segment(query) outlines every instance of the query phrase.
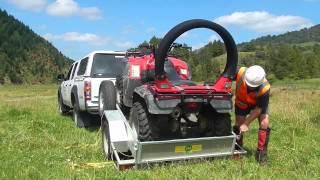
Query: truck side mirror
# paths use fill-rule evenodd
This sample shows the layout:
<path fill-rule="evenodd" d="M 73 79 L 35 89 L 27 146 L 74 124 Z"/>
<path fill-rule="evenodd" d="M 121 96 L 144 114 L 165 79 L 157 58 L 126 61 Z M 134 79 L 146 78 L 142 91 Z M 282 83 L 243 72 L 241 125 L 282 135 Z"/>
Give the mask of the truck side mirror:
<path fill-rule="evenodd" d="M 60 74 L 57 76 L 57 80 L 60 81 L 64 81 L 65 79 L 64 74 Z"/>

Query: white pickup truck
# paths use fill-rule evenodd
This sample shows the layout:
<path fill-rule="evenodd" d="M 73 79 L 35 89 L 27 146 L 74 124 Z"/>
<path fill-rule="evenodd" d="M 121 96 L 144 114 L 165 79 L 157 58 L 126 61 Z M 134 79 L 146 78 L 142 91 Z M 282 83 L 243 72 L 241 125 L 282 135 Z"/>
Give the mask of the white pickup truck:
<path fill-rule="evenodd" d="M 121 74 L 124 68 L 125 64 L 125 52 L 107 51 L 94 51 L 80 60 L 73 63 L 66 77 L 62 74 L 57 77 L 61 82 L 58 91 L 58 102 L 59 112 L 62 114 L 66 114 L 73 109 L 73 119 L 78 127 L 86 127 L 90 118 L 88 118 L 90 114 L 98 114 L 99 100 L 98 102 L 99 95 L 99 91 L 100 83 L 105 80 L 110 80 L 115 82 L 116 76 Z"/>

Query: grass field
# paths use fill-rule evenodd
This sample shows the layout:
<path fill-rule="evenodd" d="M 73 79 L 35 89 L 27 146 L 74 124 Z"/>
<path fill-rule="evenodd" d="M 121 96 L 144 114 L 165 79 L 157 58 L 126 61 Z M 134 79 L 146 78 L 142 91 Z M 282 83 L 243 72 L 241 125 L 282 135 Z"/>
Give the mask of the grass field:
<path fill-rule="evenodd" d="M 250 131 L 246 135 L 245 147 L 249 150 L 249 154 L 238 160 L 230 158 L 189 162 L 185 161 L 173 164 L 159 165 L 142 169 L 119 172 L 114 168 L 112 162 L 105 162 L 102 155 L 99 129 L 92 129 L 88 130 L 76 128 L 70 116 L 61 116 L 57 113 L 56 96 L 56 85 L 10 86 L 0 86 L 0 179 L 320 179 L 320 79 L 302 82 L 278 83 L 273 87 L 270 105 L 271 109 L 270 113 L 272 131 L 269 149 L 270 164 L 266 166 L 261 166 L 256 163 L 253 154 L 256 148 L 257 130 L 257 122 L 250 127 Z"/>

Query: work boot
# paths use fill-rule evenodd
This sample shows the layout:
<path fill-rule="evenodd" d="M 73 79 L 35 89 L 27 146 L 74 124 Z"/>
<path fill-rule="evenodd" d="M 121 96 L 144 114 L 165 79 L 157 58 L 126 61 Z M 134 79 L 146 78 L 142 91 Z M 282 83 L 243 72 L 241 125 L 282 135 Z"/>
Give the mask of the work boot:
<path fill-rule="evenodd" d="M 269 139 L 271 129 L 269 128 L 265 129 L 261 129 L 260 127 L 258 134 L 258 142 L 256 154 L 256 159 L 260 164 L 264 164 L 267 163 L 267 151 Z"/>
<path fill-rule="evenodd" d="M 236 135 L 237 136 L 236 139 L 236 143 L 240 146 L 242 147 L 243 145 L 243 136 L 240 132 L 240 130 L 239 126 L 233 126 L 233 131 Z M 240 150 L 240 149 L 236 144 L 235 148 L 236 150 Z"/>

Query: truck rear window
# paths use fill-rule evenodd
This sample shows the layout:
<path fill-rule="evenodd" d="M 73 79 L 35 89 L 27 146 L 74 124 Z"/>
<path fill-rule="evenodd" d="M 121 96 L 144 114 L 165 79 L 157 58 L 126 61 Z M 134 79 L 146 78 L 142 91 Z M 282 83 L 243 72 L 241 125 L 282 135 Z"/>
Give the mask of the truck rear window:
<path fill-rule="evenodd" d="M 121 75 L 125 66 L 125 60 L 124 56 L 111 54 L 95 54 L 93 58 L 93 63 L 91 72 L 91 76 L 97 78 L 114 78 L 118 75 Z"/>

